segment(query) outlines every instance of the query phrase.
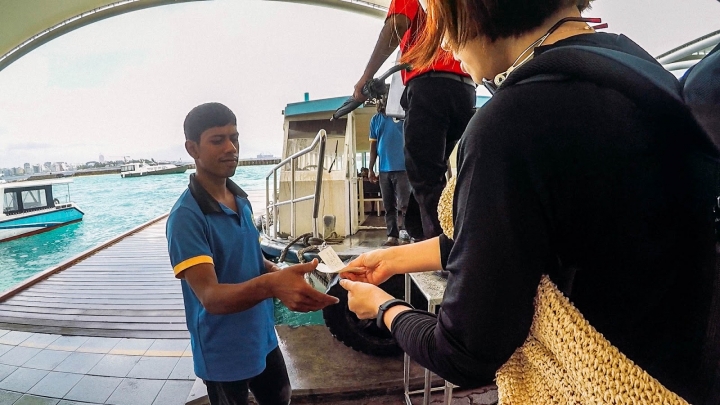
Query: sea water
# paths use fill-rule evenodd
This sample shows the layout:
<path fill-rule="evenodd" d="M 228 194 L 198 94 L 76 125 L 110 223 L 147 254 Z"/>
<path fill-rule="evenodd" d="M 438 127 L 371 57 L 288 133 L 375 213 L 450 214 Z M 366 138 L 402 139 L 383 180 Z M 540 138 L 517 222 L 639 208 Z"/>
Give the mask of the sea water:
<path fill-rule="evenodd" d="M 134 228 L 169 211 L 182 192 L 187 188 L 189 171 L 183 174 L 174 174 L 124 178 L 117 174 L 74 177 L 69 186 L 70 201 L 75 202 L 84 214 L 83 221 L 57 228 L 51 231 L 0 243 L 0 291 L 6 290 L 32 276 Z M 265 190 L 265 177 L 272 166 L 244 166 L 238 168 L 232 180 L 245 190 Z M 294 325 L 309 324 L 323 324 L 321 312 L 301 314 L 290 311 L 278 302 L 276 306 L 276 317 L 279 323 Z M 55 185 L 54 193 L 62 202 L 67 191 L 67 185 Z M 254 207 L 257 212 L 261 207 Z"/>

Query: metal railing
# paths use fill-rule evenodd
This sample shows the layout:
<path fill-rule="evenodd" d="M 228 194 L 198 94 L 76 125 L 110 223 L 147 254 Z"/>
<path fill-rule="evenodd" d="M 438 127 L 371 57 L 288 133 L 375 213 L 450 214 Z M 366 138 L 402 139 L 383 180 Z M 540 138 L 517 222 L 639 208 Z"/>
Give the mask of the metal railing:
<path fill-rule="evenodd" d="M 290 204 L 290 219 L 292 236 L 297 236 L 296 223 L 296 203 L 310 200 L 314 201 L 312 226 L 313 236 L 318 238 L 318 231 L 317 220 L 319 212 L 319 204 L 324 166 L 324 159 L 327 136 L 325 129 L 321 129 L 308 147 L 295 153 L 281 161 L 273 167 L 266 177 L 266 210 L 264 231 L 266 236 L 271 237 L 277 237 L 278 233 L 278 207 Z M 303 197 L 296 197 L 295 183 L 296 159 L 313 151 L 319 144 L 319 153 L 317 165 L 317 172 L 314 193 Z M 278 185 L 277 176 L 278 170 L 290 162 L 290 170 L 291 174 L 290 185 L 290 199 L 283 201 L 275 201 L 278 197 Z M 273 179 L 273 198 L 271 203 L 270 196 L 270 187 L 269 183 L 271 175 Z M 273 231 L 273 235 L 269 235 L 270 221 L 270 213 L 272 213 Z"/>

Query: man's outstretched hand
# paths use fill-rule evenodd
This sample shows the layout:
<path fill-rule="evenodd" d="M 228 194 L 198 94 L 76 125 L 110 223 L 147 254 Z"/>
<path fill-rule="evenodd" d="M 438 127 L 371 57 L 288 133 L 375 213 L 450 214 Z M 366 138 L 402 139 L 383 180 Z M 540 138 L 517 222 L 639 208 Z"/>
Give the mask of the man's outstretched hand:
<path fill-rule="evenodd" d="M 272 273 L 273 281 L 272 290 L 273 296 L 277 298 L 292 311 L 305 312 L 309 312 L 319 310 L 329 305 L 335 304 L 339 302 L 338 298 L 319 292 L 306 282 L 304 275 L 311 272 L 317 267 L 318 262 L 316 258 L 312 262 L 290 266 L 279 271 Z"/>

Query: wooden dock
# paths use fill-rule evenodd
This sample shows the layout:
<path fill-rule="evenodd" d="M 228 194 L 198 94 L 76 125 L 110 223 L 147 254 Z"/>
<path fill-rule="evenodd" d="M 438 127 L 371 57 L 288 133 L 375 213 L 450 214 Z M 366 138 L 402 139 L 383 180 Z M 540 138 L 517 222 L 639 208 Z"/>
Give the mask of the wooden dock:
<path fill-rule="evenodd" d="M 168 254 L 165 233 L 166 216 L 162 216 L 31 278 L 0 295 L 0 329 L 50 334 L 105 337 L 186 339 L 190 336 L 186 327 L 182 294 L 179 280 L 174 277 Z M 251 190 L 248 195 L 256 214 L 264 211 L 264 190 Z"/>
<path fill-rule="evenodd" d="M 15 289 L 8 299 L 0 303 L 0 329 L 66 335 L 133 338 L 160 338 L 181 339 L 189 337 L 185 323 L 184 310 L 180 281 L 175 278 L 171 269 L 166 247 L 165 230 L 166 216 L 127 236 L 106 248 L 88 252 L 86 257 L 66 268 L 28 286 L 22 284 Z"/>
<path fill-rule="evenodd" d="M 153 405 L 186 403 L 208 404 L 202 381 L 195 381 L 186 326 L 180 281 L 174 278 L 167 251 L 165 233 L 166 216 L 162 216 L 43 272 L 0 295 L 0 405 L 22 397 L 17 403 L 57 403 L 60 399 L 88 403 Z M 345 405 L 373 402 L 378 404 L 395 405 L 402 403 L 403 357 L 372 357 L 352 350 L 333 338 L 325 327 L 320 325 L 297 328 L 280 325 L 277 329 L 292 385 L 294 402 Z M 498 397 L 486 389 L 480 393 L 457 393 L 453 405 L 462 403 L 491 404 Z M 263 212 L 265 190 L 247 190 L 256 214 Z M 423 380 L 423 369 L 412 363 L 411 370 L 411 386 L 419 387 Z"/>

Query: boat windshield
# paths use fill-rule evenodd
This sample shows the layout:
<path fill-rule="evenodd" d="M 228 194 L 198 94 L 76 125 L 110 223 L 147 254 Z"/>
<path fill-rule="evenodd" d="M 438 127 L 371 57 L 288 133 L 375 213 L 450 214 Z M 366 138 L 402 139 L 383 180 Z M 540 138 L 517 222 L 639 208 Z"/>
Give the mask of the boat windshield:
<path fill-rule="evenodd" d="M 322 129 L 325 129 L 327 134 L 327 140 L 324 159 L 324 170 L 343 171 L 345 166 L 345 132 L 348 120 L 344 118 L 336 121 L 322 120 L 316 120 L 294 121 L 289 123 L 288 140 L 284 158 L 286 158 L 310 146 L 318 132 Z M 301 171 L 306 170 L 311 171 L 317 169 L 317 164 L 320 158 L 317 150 L 296 158 L 296 169 Z"/>
<path fill-rule="evenodd" d="M 42 209 L 51 208 L 54 206 L 52 189 L 51 185 L 38 186 L 25 188 L 5 189 L 4 193 L 3 208 L 3 214 L 10 215 L 17 213 Z"/>
<path fill-rule="evenodd" d="M 135 171 L 135 165 L 122 165 L 121 168 L 121 172 Z"/>
<path fill-rule="evenodd" d="M 4 198 L 3 213 L 6 214 L 14 212 L 18 210 L 19 205 L 17 199 L 17 193 L 8 191 L 4 192 Z"/>

